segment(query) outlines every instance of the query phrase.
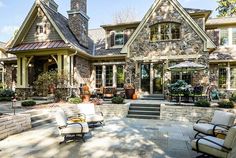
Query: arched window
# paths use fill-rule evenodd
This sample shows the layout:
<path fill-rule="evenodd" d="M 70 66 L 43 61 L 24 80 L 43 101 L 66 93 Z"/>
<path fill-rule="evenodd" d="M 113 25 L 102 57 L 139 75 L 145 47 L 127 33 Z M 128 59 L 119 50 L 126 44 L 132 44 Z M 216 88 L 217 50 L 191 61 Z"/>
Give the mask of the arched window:
<path fill-rule="evenodd" d="M 153 42 L 165 40 L 169 40 L 180 39 L 180 25 L 179 23 L 169 22 L 164 22 L 162 23 L 158 23 L 151 26 L 150 29 L 151 34 L 150 35 L 150 41 Z"/>

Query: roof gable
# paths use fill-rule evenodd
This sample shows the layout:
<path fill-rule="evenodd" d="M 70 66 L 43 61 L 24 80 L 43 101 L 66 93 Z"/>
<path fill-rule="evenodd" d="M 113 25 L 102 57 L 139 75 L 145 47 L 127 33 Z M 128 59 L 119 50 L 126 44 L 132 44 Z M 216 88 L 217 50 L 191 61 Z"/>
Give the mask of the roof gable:
<path fill-rule="evenodd" d="M 216 48 L 215 44 L 212 41 L 203 30 L 191 17 L 187 12 L 180 4 L 177 0 L 156 0 L 144 17 L 138 27 L 132 35 L 131 37 L 123 48 L 121 52 L 122 53 L 129 53 L 129 48 L 131 44 L 132 44 L 146 24 L 153 15 L 158 7 L 160 7 L 162 2 L 165 1 L 165 2 L 168 1 L 177 11 L 185 20 L 191 27 L 199 36 L 204 42 L 204 51 L 207 51 L 208 49 L 212 49 Z"/>

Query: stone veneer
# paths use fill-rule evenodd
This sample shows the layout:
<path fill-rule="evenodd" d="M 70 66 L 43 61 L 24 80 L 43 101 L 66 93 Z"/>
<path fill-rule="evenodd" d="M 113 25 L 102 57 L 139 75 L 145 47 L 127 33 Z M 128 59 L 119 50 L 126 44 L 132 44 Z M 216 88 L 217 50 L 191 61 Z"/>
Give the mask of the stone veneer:
<path fill-rule="evenodd" d="M 212 118 L 215 111 L 217 110 L 230 112 L 236 114 L 236 109 L 231 109 L 213 108 L 194 107 L 192 106 L 175 106 L 161 105 L 161 120 L 179 121 L 186 122 L 191 122 L 195 123 L 198 119 L 205 118 Z"/>
<path fill-rule="evenodd" d="M 90 83 L 91 71 L 91 65 L 89 61 L 80 57 L 77 56 L 75 59 L 75 64 L 74 71 L 75 71 L 74 78 L 77 85 L 78 83 L 78 87 L 81 84 Z"/>
<path fill-rule="evenodd" d="M 127 116 L 129 108 L 129 104 L 106 104 L 108 105 L 104 104 L 106 105 L 101 105 L 95 106 L 96 113 L 97 112 L 102 112 L 105 118 L 114 117 L 118 117 L 123 118 Z"/>
<path fill-rule="evenodd" d="M 177 10 L 167 1 L 162 1 L 160 5 L 149 19 L 140 32 L 134 41 L 130 46 L 130 55 L 127 63 L 126 70 L 126 76 L 133 76 L 135 79 L 135 83 L 138 90 L 141 76 L 139 72 L 136 72 L 136 76 L 133 75 L 133 70 L 129 67 L 135 67 L 136 59 L 137 58 L 150 62 L 157 62 L 158 59 L 159 58 L 164 57 L 167 59 L 158 61 L 160 64 L 164 64 L 164 67 L 169 67 L 172 62 L 179 62 L 183 60 L 182 55 L 188 58 L 184 59 L 185 60 L 189 60 L 203 64 L 208 66 L 209 53 L 204 51 L 204 42 L 199 36 L 187 22 L 185 18 L 183 18 Z M 181 24 L 181 40 L 170 40 L 155 42 L 150 42 L 150 27 L 154 24 L 162 22 L 176 22 Z M 198 78 L 193 80 L 195 81 L 204 80 L 205 82 L 208 75 L 207 71 L 203 72 L 193 76 Z M 164 77 L 164 81 L 171 81 L 171 75 L 165 70 Z M 179 57 L 180 60 L 173 60 L 173 56 Z M 191 55 L 198 55 L 201 56 L 197 59 Z M 130 79 L 128 77 L 126 81 L 127 83 Z M 168 58 L 172 56 L 172 60 Z"/>
<path fill-rule="evenodd" d="M 5 138 L 11 135 L 16 134 L 31 128 L 31 116 L 28 114 L 17 114 L 15 115 L 8 115 L 1 117 L 0 118 L 0 140 Z"/>

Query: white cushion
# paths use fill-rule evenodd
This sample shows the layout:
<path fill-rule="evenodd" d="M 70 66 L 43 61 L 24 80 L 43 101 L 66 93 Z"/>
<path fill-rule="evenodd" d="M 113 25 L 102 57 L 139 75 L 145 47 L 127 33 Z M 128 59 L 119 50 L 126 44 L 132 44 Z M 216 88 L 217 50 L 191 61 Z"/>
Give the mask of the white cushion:
<path fill-rule="evenodd" d="M 206 123 L 197 123 L 193 125 L 193 129 L 201 133 L 209 135 L 213 135 L 213 129 L 214 125 Z M 223 130 L 224 132 L 225 129 L 220 127 L 216 127 L 216 130 Z"/>
<path fill-rule="evenodd" d="M 79 110 L 76 105 L 74 105 L 69 107 L 63 108 L 64 111 L 66 116 L 69 117 L 74 117 L 78 115 L 79 111 Z"/>
<path fill-rule="evenodd" d="M 224 145 L 225 146 L 228 148 L 233 148 L 233 147 L 236 143 L 236 126 L 235 126 L 231 128 L 230 128 L 228 132 L 227 133 L 225 140 Z"/>
<path fill-rule="evenodd" d="M 86 122 L 90 123 L 93 122 L 102 122 L 104 120 L 103 116 L 95 114 L 91 115 L 93 114 L 89 115 L 86 115 Z"/>
<path fill-rule="evenodd" d="M 56 121 L 59 127 L 66 126 L 67 122 L 67 118 L 63 110 L 62 109 L 58 109 L 56 112 L 56 117 L 55 115 Z"/>
<path fill-rule="evenodd" d="M 199 145 L 198 147 L 199 151 L 205 153 L 218 157 L 226 158 L 228 154 L 228 153 L 223 150 L 222 147 L 219 146 L 206 140 L 201 139 L 198 143 L 199 143 L 198 146 Z M 222 145 L 224 144 L 224 140 L 222 139 L 217 138 L 209 136 L 205 137 L 203 138 L 205 138 L 218 143 L 218 144 Z M 192 149 L 197 150 L 197 142 L 196 144 L 197 140 L 198 139 L 196 139 L 191 142 Z"/>
<path fill-rule="evenodd" d="M 79 123 L 82 124 L 80 125 L 76 123 L 77 124 L 70 124 L 68 125 L 64 128 L 60 129 L 60 131 L 62 135 L 69 134 L 74 134 L 79 133 L 77 134 L 82 133 L 87 133 L 89 132 L 89 128 L 87 123 L 83 122 L 85 123 Z M 80 126 L 82 125 L 83 126 L 82 127 Z M 83 127 L 83 130 L 82 128 Z"/>
<path fill-rule="evenodd" d="M 220 124 L 224 125 L 231 126 L 234 124 L 235 119 L 235 115 L 232 113 L 221 111 L 216 110 L 215 112 L 212 120 L 211 123 L 216 124 Z"/>
<path fill-rule="evenodd" d="M 79 112 L 86 115 L 95 114 L 95 109 L 94 104 L 90 103 L 86 103 L 82 104 L 78 104 L 77 106 L 79 110 Z"/>

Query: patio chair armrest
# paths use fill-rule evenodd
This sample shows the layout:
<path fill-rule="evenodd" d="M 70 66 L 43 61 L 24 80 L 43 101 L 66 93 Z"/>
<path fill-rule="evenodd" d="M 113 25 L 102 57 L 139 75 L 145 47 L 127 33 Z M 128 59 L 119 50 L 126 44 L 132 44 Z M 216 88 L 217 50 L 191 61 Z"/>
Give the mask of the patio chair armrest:
<path fill-rule="evenodd" d="M 81 123 L 77 122 L 75 123 L 69 123 L 66 125 L 76 125 L 77 124 L 81 126 L 81 134 L 83 131 L 83 125 Z"/>
<path fill-rule="evenodd" d="M 68 127 L 66 126 L 68 125 L 64 126 L 60 126 L 57 128 L 62 129 Z"/>
<path fill-rule="evenodd" d="M 97 112 L 102 116 L 104 116 L 102 112 Z"/>
<path fill-rule="evenodd" d="M 211 121 L 208 119 L 199 119 L 199 121 L 198 119 L 196 123 L 209 123 Z"/>
<path fill-rule="evenodd" d="M 223 135 L 223 131 L 222 130 L 218 130 L 218 132 L 216 128 L 218 127 L 223 128 L 227 131 L 229 130 L 230 126 L 220 124 L 216 124 L 215 126 L 214 124 L 213 131 L 213 135 L 216 136 L 222 132 Z"/>
<path fill-rule="evenodd" d="M 229 151 L 233 150 L 231 149 L 233 148 L 228 148 L 218 143 L 203 137 L 202 138 L 198 138 L 196 142 L 196 147 L 198 152 L 199 150 L 199 141 L 201 140 L 205 140 L 214 144 L 221 147 L 226 150 Z"/>

